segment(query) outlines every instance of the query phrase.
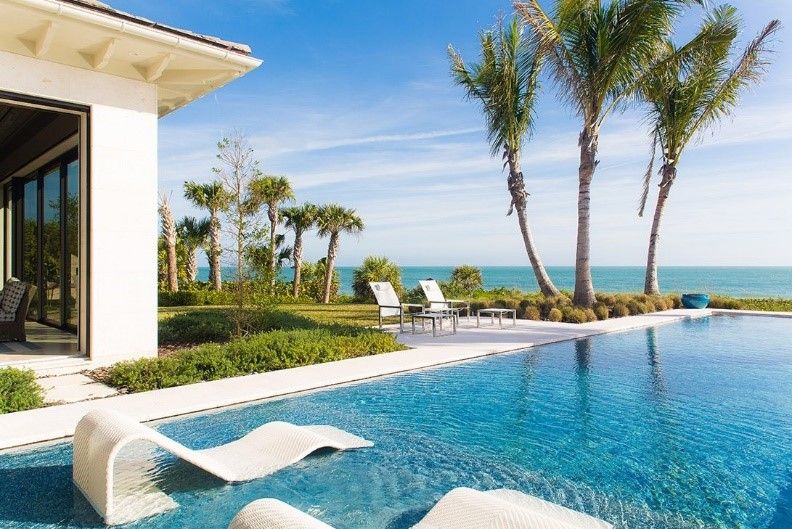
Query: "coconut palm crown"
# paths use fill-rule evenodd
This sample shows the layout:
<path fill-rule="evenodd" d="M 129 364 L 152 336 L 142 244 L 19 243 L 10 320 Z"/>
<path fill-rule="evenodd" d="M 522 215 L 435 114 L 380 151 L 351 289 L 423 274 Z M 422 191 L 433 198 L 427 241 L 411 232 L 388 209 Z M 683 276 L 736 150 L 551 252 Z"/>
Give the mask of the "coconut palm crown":
<path fill-rule="evenodd" d="M 187 252 L 186 272 L 189 281 L 195 282 L 197 274 L 197 250 L 206 245 L 209 236 L 210 228 L 210 220 L 206 218 L 198 220 L 194 217 L 187 216 L 182 218 L 176 226 L 178 236 L 184 245 Z"/>
<path fill-rule="evenodd" d="M 641 94 L 649 105 L 649 119 L 652 126 L 652 154 L 644 179 L 643 193 L 640 200 L 639 215 L 643 215 L 646 206 L 656 157 L 661 164 L 658 196 L 650 235 L 645 282 L 645 293 L 658 295 L 657 251 L 662 217 L 671 188 L 677 176 L 677 166 L 687 146 L 730 114 L 738 105 L 740 93 L 760 80 L 768 65 L 769 43 L 780 28 L 779 20 L 770 21 L 734 62 L 735 42 L 739 34 L 740 22 L 735 7 L 724 5 L 715 9 L 706 17 L 698 33 L 688 44 L 678 50 L 670 40 L 665 43 L 665 55 L 672 60 L 661 60 L 641 84 Z"/>
<path fill-rule="evenodd" d="M 479 35 L 481 62 L 467 66 L 457 51 L 449 45 L 449 53 L 452 65 L 452 74 L 456 82 L 465 89 L 468 98 L 479 100 L 482 104 L 487 126 L 492 155 L 502 152 L 505 167 L 509 169 L 507 184 L 511 199 L 508 215 L 516 209 L 525 248 L 541 291 L 548 296 L 554 296 L 559 294 L 546 271 L 534 242 L 526 211 L 527 193 L 521 168 L 521 151 L 526 138 L 530 136 L 534 123 L 534 106 L 538 91 L 538 80 L 541 58 L 524 34 L 524 28 L 516 16 L 507 24 L 499 23 L 497 29 L 483 32 Z"/>
<path fill-rule="evenodd" d="M 294 298 L 299 297 L 300 293 L 300 288 L 302 267 L 303 237 L 304 233 L 315 226 L 318 210 L 317 206 L 307 203 L 297 206 L 284 208 L 281 212 L 285 221 L 285 226 L 294 231 L 295 236 L 292 256 L 294 266 L 293 275 L 292 294 Z"/>
<path fill-rule="evenodd" d="M 636 93 L 636 85 L 647 68 L 655 62 L 660 46 L 671 33 L 675 18 L 689 0 L 555 0 L 552 14 L 546 13 L 537 0 L 527 0 L 515 3 L 515 8 L 532 30 L 538 47 L 558 87 L 559 97 L 578 114 L 582 122 L 579 138 L 580 160 L 578 175 L 578 219 L 574 303 L 589 308 L 595 302 L 590 263 L 590 187 L 596 167 L 600 129 L 607 117 L 629 100 Z"/>
<path fill-rule="evenodd" d="M 325 285 L 323 299 L 323 303 L 329 303 L 331 290 L 334 266 L 338 251 L 340 235 L 344 233 L 355 234 L 360 233 L 364 228 L 364 223 L 354 209 L 346 208 L 336 204 L 329 204 L 320 207 L 317 216 L 317 225 L 319 237 L 330 237 L 326 263 Z"/>
<path fill-rule="evenodd" d="M 215 181 L 208 183 L 198 183 L 189 181 L 184 183 L 184 196 L 197 207 L 205 209 L 209 212 L 209 234 L 210 242 L 208 251 L 210 283 L 215 290 L 221 290 L 222 283 L 221 264 L 221 229 L 219 215 L 228 205 L 230 199 L 221 182 Z"/>
<path fill-rule="evenodd" d="M 271 286 L 274 286 L 275 280 L 275 272 L 277 268 L 277 253 L 275 250 L 276 233 L 277 227 L 280 221 L 279 213 L 281 204 L 294 200 L 294 194 L 290 182 L 287 177 L 275 176 L 262 176 L 255 179 L 251 184 L 251 194 L 256 196 L 258 201 L 267 206 L 267 214 L 270 224 L 270 242 L 268 246 L 270 250 L 270 258 L 269 269 Z"/>

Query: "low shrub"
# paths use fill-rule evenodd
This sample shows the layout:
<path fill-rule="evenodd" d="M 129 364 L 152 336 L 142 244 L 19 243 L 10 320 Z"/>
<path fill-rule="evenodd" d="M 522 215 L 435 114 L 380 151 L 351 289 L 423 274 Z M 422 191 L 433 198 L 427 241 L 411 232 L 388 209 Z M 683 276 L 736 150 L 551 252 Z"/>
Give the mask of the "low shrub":
<path fill-rule="evenodd" d="M 561 310 L 564 314 L 564 321 L 570 323 L 586 323 L 588 320 L 585 310 L 580 308 L 574 307 L 565 307 Z"/>
<path fill-rule="evenodd" d="M 552 322 L 558 322 L 562 321 L 563 317 L 563 315 L 562 311 L 557 308 L 553 307 L 548 312 L 547 319 Z"/>
<path fill-rule="evenodd" d="M 597 301 L 593 307 L 593 311 L 595 315 L 597 320 L 607 320 L 609 317 L 609 311 L 608 307 L 606 303 L 601 301 Z"/>
<path fill-rule="evenodd" d="M 524 316 L 523 314 L 524 319 L 532 320 L 536 321 L 541 319 L 541 316 L 539 308 L 532 306 L 527 306 L 524 310 Z"/>
<path fill-rule="evenodd" d="M 32 409 L 40 407 L 44 405 L 43 393 L 42 389 L 36 381 L 35 375 L 33 371 L 14 368 L 5 368 L 0 370 L 0 414 L 8 413 Z"/>
<path fill-rule="evenodd" d="M 593 322 L 598 320 L 598 318 L 594 310 L 590 308 L 584 309 L 584 311 L 587 321 Z"/>
<path fill-rule="evenodd" d="M 160 307 L 187 306 L 220 305 L 229 305 L 234 303 L 233 292 L 226 290 L 218 291 L 205 289 L 197 290 L 181 290 L 177 292 L 159 291 L 158 296 L 158 303 Z"/>
<path fill-rule="evenodd" d="M 111 368 L 106 380 L 111 386 L 132 392 L 138 392 L 230 377 L 376 354 L 405 349 L 391 334 L 357 327 L 339 326 L 330 326 L 325 328 L 282 330 L 258 334 L 223 344 L 208 344 L 192 349 L 182 350 L 170 356 L 117 363 Z"/>
<path fill-rule="evenodd" d="M 714 295 L 710 296 L 710 300 L 709 307 L 714 308 L 727 309 L 738 310 L 744 310 L 747 304 L 742 301 L 734 298 L 730 298 L 721 296 Z"/>
<path fill-rule="evenodd" d="M 222 342 L 227 341 L 233 336 L 234 326 L 224 311 L 215 309 L 180 313 L 159 322 L 158 334 L 160 344 L 194 344 L 210 342 Z"/>
<path fill-rule="evenodd" d="M 628 317 L 631 313 L 628 307 L 625 303 L 619 302 L 613 306 L 613 313 L 614 317 Z"/>

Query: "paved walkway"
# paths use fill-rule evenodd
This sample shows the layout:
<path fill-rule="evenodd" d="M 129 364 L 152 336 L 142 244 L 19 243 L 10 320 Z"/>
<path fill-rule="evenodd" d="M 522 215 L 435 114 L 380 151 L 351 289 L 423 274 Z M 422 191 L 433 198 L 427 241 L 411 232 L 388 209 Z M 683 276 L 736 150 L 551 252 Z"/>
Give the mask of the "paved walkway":
<path fill-rule="evenodd" d="M 141 421 L 154 420 L 365 380 L 413 370 L 433 367 L 503 352 L 526 349 L 533 346 L 607 333 L 647 327 L 712 314 L 711 310 L 673 310 L 659 313 L 581 324 L 573 324 L 518 320 L 516 327 L 475 328 L 475 323 L 468 324 L 463 320 L 458 334 L 434 337 L 430 334 L 401 334 L 399 340 L 410 346 L 409 350 L 364 357 L 134 394 L 107 396 L 115 391 L 100 384 L 88 383 L 83 375 L 70 375 L 60 383 L 57 377 L 40 379 L 43 385 L 51 384 L 47 397 L 53 400 L 77 399 L 81 390 L 86 398 L 91 399 L 0 416 L 0 449 L 72 436 L 78 419 L 93 409 L 114 409 Z"/>

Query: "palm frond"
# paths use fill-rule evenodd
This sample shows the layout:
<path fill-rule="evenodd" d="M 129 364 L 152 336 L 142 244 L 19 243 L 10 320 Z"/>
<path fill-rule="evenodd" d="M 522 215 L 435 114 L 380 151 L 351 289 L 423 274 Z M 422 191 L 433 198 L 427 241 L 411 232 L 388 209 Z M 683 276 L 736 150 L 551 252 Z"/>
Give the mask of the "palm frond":
<path fill-rule="evenodd" d="M 687 142 L 701 131 L 708 128 L 728 114 L 737 105 L 740 92 L 752 84 L 758 82 L 766 71 L 770 63 L 768 57 L 771 51 L 770 44 L 773 38 L 781 28 L 780 20 L 771 20 L 744 50 L 741 57 L 712 95 L 696 121 L 691 127 L 686 138 Z"/>
<path fill-rule="evenodd" d="M 650 158 L 643 180 L 641 196 L 639 200 L 639 209 L 638 216 L 643 217 L 649 193 L 652 178 L 654 171 L 654 164 L 656 157 L 656 149 L 659 142 L 658 132 L 656 129 L 652 135 L 652 142 Z"/>

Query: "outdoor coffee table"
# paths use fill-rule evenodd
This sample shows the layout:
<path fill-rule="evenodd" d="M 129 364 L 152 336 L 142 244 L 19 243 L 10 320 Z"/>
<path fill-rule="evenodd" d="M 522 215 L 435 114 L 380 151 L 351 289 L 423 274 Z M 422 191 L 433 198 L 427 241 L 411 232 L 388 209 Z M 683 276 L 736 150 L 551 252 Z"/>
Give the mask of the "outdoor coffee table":
<path fill-rule="evenodd" d="M 477 327 L 481 327 L 481 316 L 491 316 L 491 325 L 495 325 L 495 316 L 498 315 L 499 327 L 503 328 L 503 314 L 511 314 L 512 320 L 512 326 L 516 326 L 516 309 L 496 308 L 486 308 L 477 310 Z"/>
<path fill-rule="evenodd" d="M 411 313 L 410 315 L 412 324 L 412 333 L 416 335 L 416 319 L 421 320 L 422 326 L 425 330 L 425 324 L 426 320 L 432 320 L 432 333 L 433 337 L 437 336 L 438 321 L 441 332 L 443 330 L 443 319 L 450 319 L 452 324 L 452 334 L 456 334 L 458 313 L 456 314 L 453 312 L 446 309 L 429 312 Z"/>

